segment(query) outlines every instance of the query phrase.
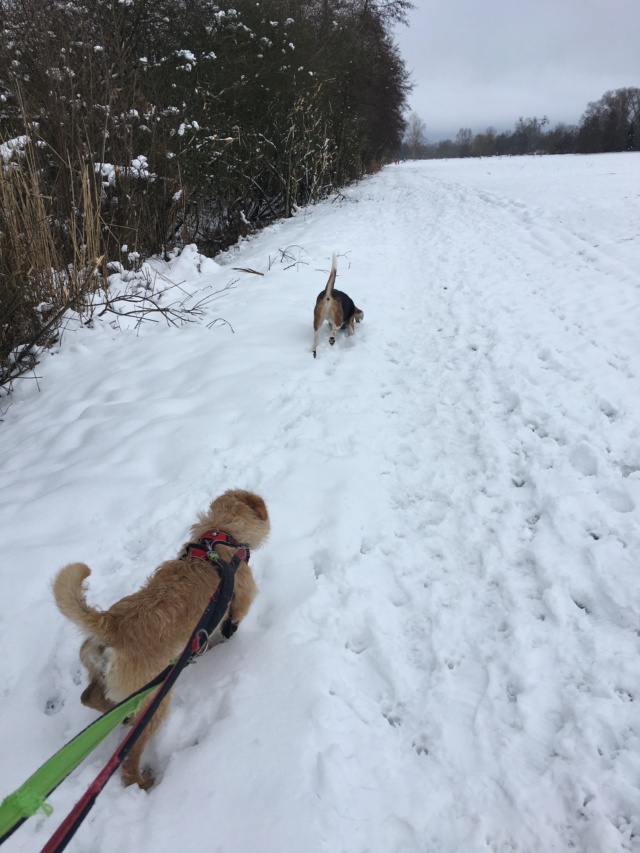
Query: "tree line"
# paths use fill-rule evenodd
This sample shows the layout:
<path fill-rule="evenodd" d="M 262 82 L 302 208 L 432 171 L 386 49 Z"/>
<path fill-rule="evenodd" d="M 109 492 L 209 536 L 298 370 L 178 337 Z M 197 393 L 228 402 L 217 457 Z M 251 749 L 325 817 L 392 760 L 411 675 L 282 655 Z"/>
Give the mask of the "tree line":
<path fill-rule="evenodd" d="M 19 341 L 42 325 L 37 306 L 70 293 L 70 304 L 89 279 L 106 278 L 108 262 L 135 264 L 141 259 L 195 241 L 202 252 L 213 256 L 253 228 L 283 216 L 378 167 L 400 148 L 410 79 L 393 38 L 393 27 L 406 22 L 411 0 L 234 0 L 233 4 L 208 0 L 0 0 L 0 368 Z M 69 274 L 47 284 L 50 271 L 56 264 Z"/>
<path fill-rule="evenodd" d="M 513 130 L 499 133 L 491 127 L 476 135 L 468 128 L 460 128 L 454 140 L 448 139 L 433 143 L 426 142 L 426 125 L 414 112 L 409 118 L 406 134 L 401 147 L 402 156 L 417 159 L 475 157 L 500 155 L 594 153 L 640 150 L 640 88 L 621 88 L 604 94 L 598 101 L 590 102 L 578 125 L 558 124 L 550 129 L 548 117 L 519 118 Z"/>

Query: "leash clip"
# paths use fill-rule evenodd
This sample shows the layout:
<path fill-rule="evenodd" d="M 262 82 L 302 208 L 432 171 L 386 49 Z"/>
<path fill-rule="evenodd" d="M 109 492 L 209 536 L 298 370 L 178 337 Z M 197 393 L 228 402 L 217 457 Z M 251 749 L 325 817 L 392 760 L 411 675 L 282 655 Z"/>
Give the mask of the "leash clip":
<path fill-rule="evenodd" d="M 207 651 L 210 638 L 210 636 L 206 630 L 202 628 L 192 637 L 191 660 L 192 661 L 201 656 Z"/>

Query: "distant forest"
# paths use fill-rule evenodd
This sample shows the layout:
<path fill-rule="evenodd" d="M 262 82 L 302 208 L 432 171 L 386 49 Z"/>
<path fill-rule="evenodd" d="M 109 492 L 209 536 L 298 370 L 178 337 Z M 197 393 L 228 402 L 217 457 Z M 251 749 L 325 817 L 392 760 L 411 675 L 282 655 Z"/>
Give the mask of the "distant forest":
<path fill-rule="evenodd" d="M 484 132 L 475 134 L 468 128 L 461 128 L 455 138 L 432 143 L 427 142 L 425 122 L 415 113 L 410 115 L 405 136 L 401 148 L 401 157 L 413 159 L 428 159 L 474 157 L 501 155 L 591 153 L 625 151 L 640 151 L 640 88 L 623 88 L 606 92 L 600 100 L 589 103 L 578 125 L 558 124 L 551 129 L 548 117 L 519 118 L 513 130 L 499 133 L 489 126 Z"/>

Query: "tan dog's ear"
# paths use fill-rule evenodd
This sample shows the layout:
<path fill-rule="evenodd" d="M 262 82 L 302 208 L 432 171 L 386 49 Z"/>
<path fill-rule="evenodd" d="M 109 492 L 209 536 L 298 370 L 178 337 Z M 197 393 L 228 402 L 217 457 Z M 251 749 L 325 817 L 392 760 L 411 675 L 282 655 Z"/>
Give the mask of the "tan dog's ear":
<path fill-rule="evenodd" d="M 245 492 L 243 496 L 244 501 L 260 520 L 264 521 L 268 521 L 268 514 L 265 502 L 261 497 L 250 492 Z"/>

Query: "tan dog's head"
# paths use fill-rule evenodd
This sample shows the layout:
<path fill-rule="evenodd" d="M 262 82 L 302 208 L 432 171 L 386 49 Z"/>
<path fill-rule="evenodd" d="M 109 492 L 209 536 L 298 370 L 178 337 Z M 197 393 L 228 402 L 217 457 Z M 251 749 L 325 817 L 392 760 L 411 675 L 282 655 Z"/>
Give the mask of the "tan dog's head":
<path fill-rule="evenodd" d="M 208 511 L 199 515 L 198 523 L 192 527 L 191 534 L 193 538 L 199 538 L 210 529 L 219 529 L 229 534 L 236 539 L 239 543 L 246 544 L 252 549 L 258 548 L 270 532 L 270 524 L 267 509 L 265 503 L 261 497 L 249 491 L 234 489 L 227 491 L 213 501 Z"/>

